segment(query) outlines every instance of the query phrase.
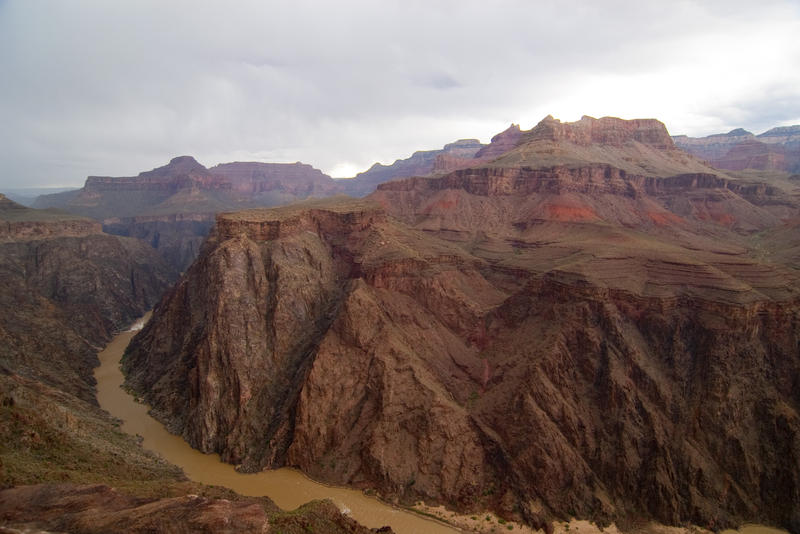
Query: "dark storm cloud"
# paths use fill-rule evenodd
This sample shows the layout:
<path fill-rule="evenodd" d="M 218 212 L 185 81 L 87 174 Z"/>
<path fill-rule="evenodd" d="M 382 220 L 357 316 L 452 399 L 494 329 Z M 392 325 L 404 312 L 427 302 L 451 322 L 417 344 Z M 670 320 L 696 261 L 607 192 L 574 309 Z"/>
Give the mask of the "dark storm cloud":
<path fill-rule="evenodd" d="M 488 138 L 514 121 L 527 128 L 549 113 L 568 121 L 583 114 L 658 117 L 675 133 L 706 134 L 737 125 L 758 131 L 773 124 L 800 121 L 797 104 L 800 56 L 796 38 L 800 16 L 793 2 L 611 2 L 453 1 L 275 2 L 37 1 L 0 1 L 0 186 L 80 184 L 87 174 L 126 175 L 157 166 L 178 154 L 193 154 L 205 165 L 234 160 L 305 161 L 330 172 L 352 174 L 378 160 L 385 162 L 462 137 Z"/>

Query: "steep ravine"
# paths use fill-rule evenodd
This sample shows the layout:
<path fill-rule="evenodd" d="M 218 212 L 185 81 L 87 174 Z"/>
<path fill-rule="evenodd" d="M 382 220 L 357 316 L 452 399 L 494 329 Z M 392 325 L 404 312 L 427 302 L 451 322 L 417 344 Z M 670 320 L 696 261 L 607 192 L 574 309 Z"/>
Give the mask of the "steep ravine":
<path fill-rule="evenodd" d="M 128 384 L 154 407 L 154 414 L 201 451 L 216 452 L 245 471 L 293 464 L 318 479 L 376 490 L 387 499 L 439 501 L 463 510 L 487 508 L 541 527 L 554 518 L 581 517 L 604 521 L 647 516 L 669 524 L 693 523 L 714 528 L 757 520 L 800 532 L 800 305 L 796 298 L 771 300 L 751 290 L 752 297 L 715 300 L 727 290 L 696 294 L 677 285 L 643 293 L 607 286 L 557 270 L 550 273 L 508 267 L 466 252 L 464 248 L 399 224 L 373 205 L 364 204 L 249 212 L 221 216 L 199 259 L 157 307 L 149 326 L 135 338 L 123 361 Z M 703 266 L 684 264 L 689 276 Z"/>
<path fill-rule="evenodd" d="M 108 341 L 114 332 L 151 307 L 177 275 L 147 244 L 139 240 L 102 234 L 99 223 L 55 211 L 29 209 L 2 198 L 0 202 L 0 368 L 40 381 L 94 403 L 92 368 L 96 365 L 96 348 Z"/>

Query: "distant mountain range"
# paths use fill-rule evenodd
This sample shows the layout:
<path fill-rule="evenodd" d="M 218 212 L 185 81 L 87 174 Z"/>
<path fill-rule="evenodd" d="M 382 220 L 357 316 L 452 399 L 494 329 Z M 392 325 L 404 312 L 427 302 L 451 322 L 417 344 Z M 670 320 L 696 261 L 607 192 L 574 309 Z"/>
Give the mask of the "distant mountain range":
<path fill-rule="evenodd" d="M 700 138 L 695 138 L 682 135 L 672 137 L 676 146 L 708 162 L 719 169 L 740 170 L 750 169 L 783 171 L 791 173 L 800 173 L 800 125 L 773 128 L 761 134 L 757 135 L 740 128 L 723 134 L 715 134 Z"/>

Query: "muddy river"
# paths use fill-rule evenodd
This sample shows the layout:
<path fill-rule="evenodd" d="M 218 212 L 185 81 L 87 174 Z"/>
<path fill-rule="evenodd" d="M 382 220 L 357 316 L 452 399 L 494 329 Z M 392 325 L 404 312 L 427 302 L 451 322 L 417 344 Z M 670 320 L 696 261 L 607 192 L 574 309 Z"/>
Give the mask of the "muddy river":
<path fill-rule="evenodd" d="M 291 510 L 311 500 L 329 498 L 356 520 L 371 528 L 389 525 L 399 534 L 438 533 L 452 534 L 457 530 L 412 513 L 394 508 L 354 490 L 327 486 L 313 481 L 296 470 L 286 468 L 251 474 L 237 473 L 232 465 L 221 462 L 217 454 L 204 454 L 190 447 L 183 439 L 168 432 L 163 425 L 148 415 L 146 405 L 138 403 L 120 387 L 124 380 L 118 365 L 125 348 L 135 333 L 135 329 L 117 335 L 99 355 L 101 365 L 95 370 L 99 403 L 102 408 L 123 421 L 122 430 L 130 434 L 142 436 L 144 447 L 159 454 L 168 461 L 181 467 L 189 478 L 198 482 L 227 487 L 243 495 L 254 496 L 267 496 L 283 509 Z"/>

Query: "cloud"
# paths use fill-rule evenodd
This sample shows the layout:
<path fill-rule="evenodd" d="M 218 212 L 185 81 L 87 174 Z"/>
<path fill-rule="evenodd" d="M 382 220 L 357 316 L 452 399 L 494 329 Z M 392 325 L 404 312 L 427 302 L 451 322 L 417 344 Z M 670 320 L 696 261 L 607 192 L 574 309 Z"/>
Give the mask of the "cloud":
<path fill-rule="evenodd" d="M 81 183 L 87 174 L 129 175 L 164 163 L 175 154 L 192 154 L 207 165 L 230 160 L 304 161 L 329 172 L 368 168 L 375 160 L 387 163 L 421 149 L 435 148 L 460 137 L 479 137 L 485 141 L 513 121 L 529 128 L 548 113 L 570 121 L 584 114 L 660 118 L 675 133 L 703 135 L 739 126 L 756 131 L 798 119 L 800 46 L 794 36 L 800 33 L 800 14 L 792 1 L 710 1 L 648 2 L 420 0 L 313 2 L 92 1 L 42 2 L 6 0 L 0 8 L 0 185 Z"/>

